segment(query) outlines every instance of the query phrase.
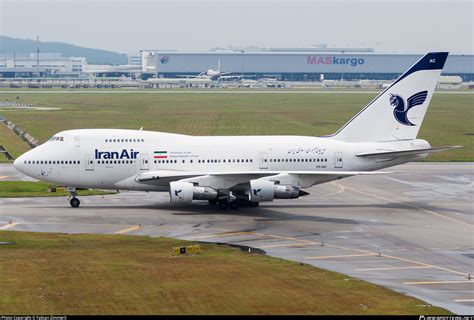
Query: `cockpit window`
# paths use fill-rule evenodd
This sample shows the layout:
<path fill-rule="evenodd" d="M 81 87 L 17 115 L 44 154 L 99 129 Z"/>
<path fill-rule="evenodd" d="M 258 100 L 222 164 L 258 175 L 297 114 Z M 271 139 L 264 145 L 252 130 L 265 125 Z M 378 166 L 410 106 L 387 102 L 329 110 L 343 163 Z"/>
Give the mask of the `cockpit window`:
<path fill-rule="evenodd" d="M 50 138 L 49 141 L 64 141 L 64 138 L 61 136 L 54 136 Z"/>

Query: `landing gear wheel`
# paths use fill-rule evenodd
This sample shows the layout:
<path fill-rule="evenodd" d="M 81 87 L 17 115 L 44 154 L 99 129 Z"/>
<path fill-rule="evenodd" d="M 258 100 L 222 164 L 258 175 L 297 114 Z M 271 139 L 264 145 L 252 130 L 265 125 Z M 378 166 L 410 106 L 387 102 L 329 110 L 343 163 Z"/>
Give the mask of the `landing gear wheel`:
<path fill-rule="evenodd" d="M 227 209 L 229 205 L 227 201 L 226 200 L 222 200 L 218 202 L 218 205 L 219 209 L 226 210 L 227 210 Z"/>
<path fill-rule="evenodd" d="M 252 207 L 258 207 L 259 206 L 259 202 L 249 202 L 249 206 Z"/>
<path fill-rule="evenodd" d="M 70 203 L 71 207 L 76 208 L 80 206 L 80 200 L 77 198 L 72 198 L 70 201 Z"/>
<path fill-rule="evenodd" d="M 245 199 L 239 199 L 235 201 L 239 201 L 238 202 L 239 207 L 248 207 L 249 205 L 249 201 Z"/>
<path fill-rule="evenodd" d="M 238 201 L 231 201 L 229 204 L 229 208 L 232 210 L 236 210 L 239 208 L 239 204 Z"/>

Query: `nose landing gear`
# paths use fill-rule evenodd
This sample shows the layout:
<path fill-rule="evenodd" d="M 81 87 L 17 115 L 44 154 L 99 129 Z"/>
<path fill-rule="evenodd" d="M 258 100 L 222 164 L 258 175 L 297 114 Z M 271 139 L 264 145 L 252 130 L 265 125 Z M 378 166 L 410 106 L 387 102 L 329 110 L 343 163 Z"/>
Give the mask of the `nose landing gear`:
<path fill-rule="evenodd" d="M 71 207 L 75 208 L 79 207 L 80 203 L 80 200 L 78 198 L 74 197 L 70 200 L 70 203 Z"/>
<path fill-rule="evenodd" d="M 76 197 L 77 195 L 76 189 L 71 187 L 68 187 L 67 189 L 70 193 L 70 203 L 71 207 L 76 208 L 80 206 L 80 200 Z"/>

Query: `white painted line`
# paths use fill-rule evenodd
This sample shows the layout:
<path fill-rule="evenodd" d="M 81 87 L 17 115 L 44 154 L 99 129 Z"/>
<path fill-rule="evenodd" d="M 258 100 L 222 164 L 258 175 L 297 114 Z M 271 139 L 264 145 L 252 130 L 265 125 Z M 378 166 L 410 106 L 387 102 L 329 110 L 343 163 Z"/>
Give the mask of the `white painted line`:
<path fill-rule="evenodd" d="M 419 285 L 436 284 L 456 284 L 463 283 L 470 284 L 474 284 L 474 281 L 464 280 L 460 280 L 456 281 L 429 281 L 411 282 L 404 282 L 404 284 L 409 285 Z"/>
<path fill-rule="evenodd" d="M 313 245 L 318 244 L 315 242 L 310 242 L 306 243 L 302 243 L 284 244 L 279 244 L 271 245 L 259 246 L 258 248 L 262 249 L 271 248 L 287 247 L 302 246 Z"/>
<path fill-rule="evenodd" d="M 426 266 L 415 266 L 397 267 L 389 267 L 375 268 L 371 268 L 355 269 L 355 271 L 374 271 L 391 270 L 395 270 L 414 269 L 420 269 L 433 268 L 432 266 L 428 265 Z"/>
<path fill-rule="evenodd" d="M 358 254 L 342 255 L 322 256 L 308 257 L 303 258 L 306 259 L 324 259 L 339 258 L 354 257 L 373 256 L 377 256 L 377 254 L 375 253 L 366 253 L 362 254 Z"/>
<path fill-rule="evenodd" d="M 0 227 L 0 230 L 5 230 L 13 227 L 19 224 L 18 222 L 14 222 L 10 223 Z"/>

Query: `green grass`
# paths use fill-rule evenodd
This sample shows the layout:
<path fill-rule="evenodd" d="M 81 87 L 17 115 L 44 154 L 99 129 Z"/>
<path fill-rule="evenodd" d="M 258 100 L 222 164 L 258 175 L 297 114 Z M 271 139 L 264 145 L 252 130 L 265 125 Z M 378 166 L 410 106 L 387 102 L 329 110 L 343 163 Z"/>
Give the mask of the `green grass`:
<path fill-rule="evenodd" d="M 22 154 L 30 149 L 26 142 L 25 142 L 10 130 L 7 126 L 0 122 L 0 145 L 3 145 L 11 155 L 15 158 L 19 157 Z M 4 155 L 0 155 L 0 162 L 9 162 Z"/>
<path fill-rule="evenodd" d="M 306 135 L 319 136 L 333 133 L 345 123 L 374 97 L 375 93 L 334 94 L 324 93 L 297 93 L 281 94 L 242 92 L 234 94 L 216 94 L 175 92 L 169 93 L 150 92 L 146 93 L 122 93 L 119 91 L 112 93 L 49 94 L 45 93 L 2 93 L 2 97 L 12 100 L 18 95 L 22 103 L 33 103 L 39 106 L 63 108 L 56 111 L 46 111 L 4 110 L 0 112 L 43 142 L 58 131 L 76 128 L 118 128 L 137 129 L 143 126 L 147 130 L 199 135 Z M 474 127 L 474 94 L 435 93 L 429 110 L 418 137 L 427 140 L 434 146 L 449 145 L 464 145 L 462 149 L 431 155 L 427 160 L 434 161 L 474 161 L 474 147 L 473 143 Z"/>
<path fill-rule="evenodd" d="M 201 244 L 203 253 L 192 256 L 171 257 L 171 247 L 189 244 L 175 239 L 111 235 L 75 235 L 0 231 L 0 241 L 15 241 L 16 245 L 0 245 L 0 267 L 2 278 L 0 288 L 0 310 L 5 314 L 416 314 L 450 314 L 446 310 L 428 305 L 424 302 L 395 292 L 385 288 L 336 273 L 293 262 L 262 255 L 244 253 L 237 249 L 211 244 Z"/>
<path fill-rule="evenodd" d="M 0 181 L 0 198 L 28 197 L 66 196 L 70 194 L 63 188 L 58 188 L 56 192 L 48 192 L 48 188 L 52 185 L 45 182 L 19 181 Z M 115 193 L 113 192 L 96 190 L 90 189 L 92 190 L 77 190 L 78 196 L 101 195 Z"/>

